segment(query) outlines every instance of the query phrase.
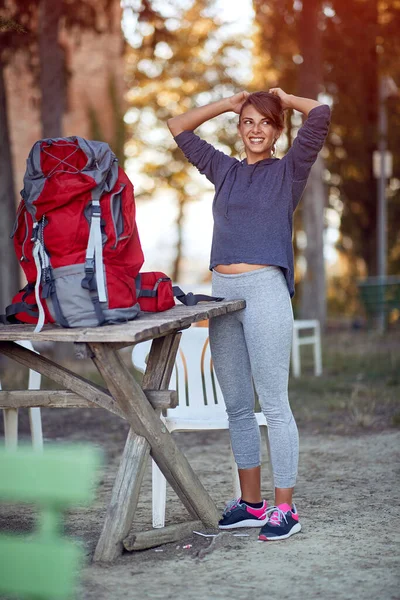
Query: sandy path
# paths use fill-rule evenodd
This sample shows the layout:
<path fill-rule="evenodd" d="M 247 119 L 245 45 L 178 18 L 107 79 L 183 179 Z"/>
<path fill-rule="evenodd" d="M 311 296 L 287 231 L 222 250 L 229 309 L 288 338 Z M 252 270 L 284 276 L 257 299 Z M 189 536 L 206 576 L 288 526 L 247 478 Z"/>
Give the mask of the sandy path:
<path fill-rule="evenodd" d="M 224 534 L 219 547 L 201 560 L 197 552 L 209 544 L 209 540 L 193 536 L 182 543 L 162 547 L 163 553 L 152 550 L 124 555 L 114 566 L 90 566 L 86 568 L 80 597 L 84 600 L 121 600 L 141 598 L 152 600 L 194 600 L 268 597 L 274 600 L 322 598 L 328 600 L 392 600 L 400 598 L 398 509 L 399 501 L 398 455 L 400 433 L 391 431 L 354 437 L 302 435 L 300 473 L 296 499 L 303 528 L 302 532 L 287 541 L 273 543 L 257 542 L 257 530 L 239 530 L 250 533 L 250 537 L 235 537 L 232 533 Z M 211 434 L 179 434 L 179 443 L 219 506 L 230 496 L 226 432 Z M 101 519 L 100 506 L 90 532 L 86 528 L 93 517 L 93 511 L 82 520 L 82 513 L 69 521 L 69 530 L 75 533 L 85 524 L 83 534 L 89 548 L 93 545 Z M 148 476 L 134 528 L 140 527 L 140 519 L 150 523 L 148 499 L 150 489 Z M 185 513 L 171 492 L 168 518 L 185 520 Z M 107 475 L 104 480 L 106 489 L 111 481 Z M 192 548 L 184 550 L 182 544 L 192 544 Z M 265 494 L 270 498 L 268 487 Z"/>

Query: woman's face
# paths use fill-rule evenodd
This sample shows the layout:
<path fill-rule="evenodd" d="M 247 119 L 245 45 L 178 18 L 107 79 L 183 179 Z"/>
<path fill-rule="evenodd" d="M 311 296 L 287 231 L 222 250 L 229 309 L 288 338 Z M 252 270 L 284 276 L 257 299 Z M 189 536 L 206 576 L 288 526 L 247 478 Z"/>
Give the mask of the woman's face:
<path fill-rule="evenodd" d="M 272 147 L 279 136 L 280 132 L 275 126 L 270 119 L 258 112 L 254 106 L 248 105 L 243 109 L 238 128 L 239 132 L 244 144 L 248 162 L 250 164 L 271 156 Z"/>

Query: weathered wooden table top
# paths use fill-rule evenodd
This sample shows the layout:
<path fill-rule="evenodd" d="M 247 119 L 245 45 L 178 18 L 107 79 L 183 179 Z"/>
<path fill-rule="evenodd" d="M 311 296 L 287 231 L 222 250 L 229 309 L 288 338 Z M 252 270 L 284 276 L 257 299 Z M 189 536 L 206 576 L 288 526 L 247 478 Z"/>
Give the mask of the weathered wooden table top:
<path fill-rule="evenodd" d="M 0 325 L 0 341 L 17 341 L 21 340 L 69 342 L 104 342 L 113 343 L 124 342 L 132 344 L 164 336 L 171 332 L 189 327 L 191 323 L 197 322 L 245 308 L 245 300 L 231 300 L 227 301 L 201 303 L 194 306 L 177 305 L 167 311 L 156 313 L 141 313 L 137 319 L 120 325 L 111 325 L 100 327 L 64 329 L 54 325 L 45 325 L 40 333 L 33 333 L 34 325 Z"/>

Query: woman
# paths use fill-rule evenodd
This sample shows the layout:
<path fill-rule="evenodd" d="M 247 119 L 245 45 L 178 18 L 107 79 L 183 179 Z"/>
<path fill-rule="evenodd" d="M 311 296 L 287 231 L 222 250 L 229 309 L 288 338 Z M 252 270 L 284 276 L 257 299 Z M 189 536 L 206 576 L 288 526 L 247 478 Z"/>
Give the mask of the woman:
<path fill-rule="evenodd" d="M 232 448 L 238 468 L 242 497 L 227 504 L 219 524 L 220 529 L 261 526 L 259 540 L 285 539 L 301 530 L 298 513 L 292 498 L 298 467 L 298 431 L 288 400 L 288 381 L 293 321 L 291 298 L 294 293 L 294 272 L 292 238 L 292 223 L 293 213 L 305 188 L 308 176 L 327 135 L 330 113 L 329 107 L 316 101 L 287 94 L 280 88 L 273 88 L 266 92 L 248 93 L 244 91 L 233 96 L 189 111 L 168 121 L 169 129 L 188 160 L 214 184 L 216 191 L 213 203 L 214 227 L 211 254 L 212 294 L 227 299 L 246 299 L 246 309 L 210 320 L 210 343 L 214 366 L 227 408 Z M 240 161 L 219 151 L 194 134 L 193 130 L 209 119 L 230 111 L 239 114 L 238 131 L 244 145 L 246 159 Z M 267 420 L 275 491 L 274 504 L 270 509 L 261 497 L 260 448 L 259 428 L 255 419 L 253 381 L 261 408 Z M 307 117 L 290 149 L 282 159 L 275 158 L 275 145 L 284 128 L 284 111 L 289 108 L 296 109 Z"/>

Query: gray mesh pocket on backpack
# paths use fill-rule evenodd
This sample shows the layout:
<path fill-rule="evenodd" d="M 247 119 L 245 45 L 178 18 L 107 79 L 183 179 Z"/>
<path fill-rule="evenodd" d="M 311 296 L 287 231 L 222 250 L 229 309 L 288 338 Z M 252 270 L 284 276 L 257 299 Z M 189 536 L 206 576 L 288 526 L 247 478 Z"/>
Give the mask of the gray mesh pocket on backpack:
<path fill-rule="evenodd" d="M 98 321 L 90 293 L 86 289 L 82 288 L 81 283 L 85 276 L 84 264 L 77 264 L 69 266 L 61 267 L 52 270 L 55 283 L 56 292 L 61 311 L 68 324 L 69 327 L 94 327 L 98 325 Z M 130 307 L 108 309 L 108 302 L 100 303 L 107 324 L 125 322 L 133 319 L 139 314 L 140 310 L 139 304 L 137 303 Z M 53 318 L 57 321 L 57 316 L 51 296 L 47 301 L 49 310 Z"/>

